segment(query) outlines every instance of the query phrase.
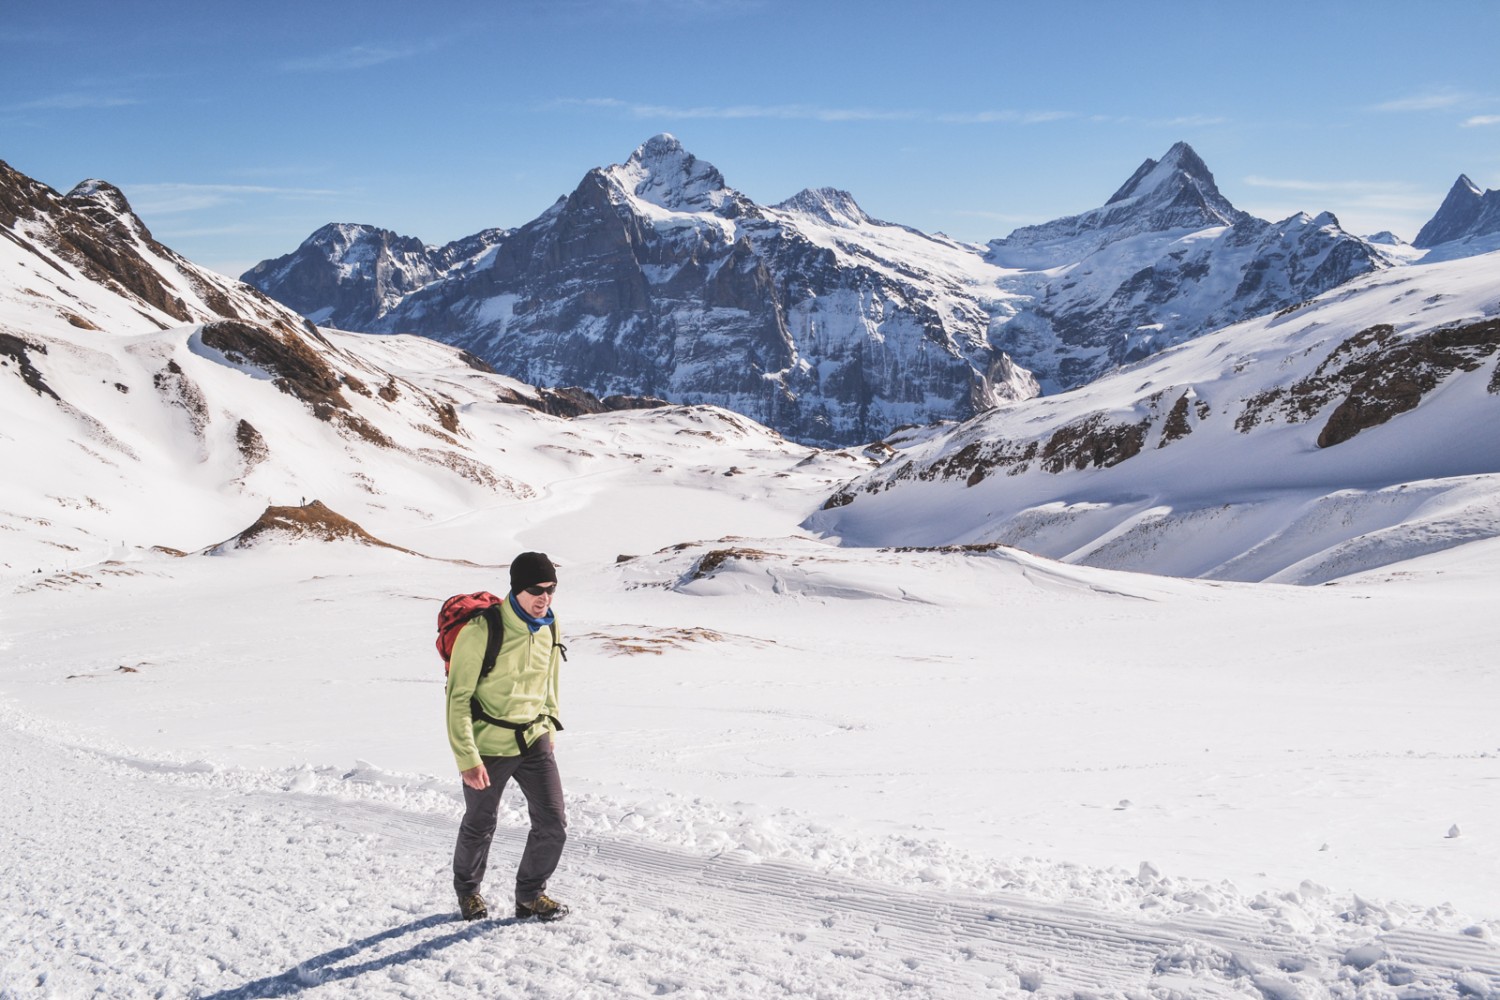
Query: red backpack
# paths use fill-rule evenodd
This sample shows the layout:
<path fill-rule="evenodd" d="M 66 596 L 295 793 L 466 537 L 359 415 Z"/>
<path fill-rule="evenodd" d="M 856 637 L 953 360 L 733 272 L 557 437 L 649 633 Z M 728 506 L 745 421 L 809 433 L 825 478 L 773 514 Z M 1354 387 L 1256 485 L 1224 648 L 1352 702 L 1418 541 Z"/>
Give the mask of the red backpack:
<path fill-rule="evenodd" d="M 493 669 L 499 653 L 504 630 L 500 610 L 506 599 L 487 592 L 455 595 L 444 601 L 438 615 L 437 649 L 444 662 L 445 676 L 449 670 L 453 646 L 462 627 L 474 618 L 483 615 L 488 623 L 488 639 L 481 667 L 480 678 L 484 677 Z M 550 627 L 553 642 L 566 660 L 566 648 L 560 643 L 557 625 L 554 621 Z"/>

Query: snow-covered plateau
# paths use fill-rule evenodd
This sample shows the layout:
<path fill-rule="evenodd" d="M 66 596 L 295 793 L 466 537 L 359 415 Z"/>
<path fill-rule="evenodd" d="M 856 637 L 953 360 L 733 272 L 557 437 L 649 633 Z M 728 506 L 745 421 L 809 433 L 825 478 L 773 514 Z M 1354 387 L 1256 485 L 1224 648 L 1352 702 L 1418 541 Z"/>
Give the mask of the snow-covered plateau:
<path fill-rule="evenodd" d="M 0 997 L 640 997 L 1451 998 L 1500 996 L 1500 745 L 1493 722 L 1500 539 L 1483 531 L 1348 564 L 1320 586 L 1152 575 L 1034 555 L 977 535 L 1001 482 L 1085 484 L 1132 463 L 950 479 L 914 471 L 986 437 L 978 423 L 919 429 L 869 449 L 820 450 L 795 444 L 732 412 L 539 389 L 487 371 L 457 349 L 410 336 L 365 336 L 318 329 L 242 285 L 208 275 L 156 243 L 107 184 L 58 193 L 9 174 L 0 181 L 0 591 Z M 462 799 L 444 728 L 442 666 L 432 646 L 437 605 L 448 594 L 503 587 L 511 555 L 546 550 L 559 566 L 558 612 L 568 647 L 558 754 L 569 798 L 570 844 L 549 891 L 574 909 L 560 924 L 457 920 L 449 865 Z M 1154 448 L 1181 394 L 1192 430 L 1152 455 L 1216 455 L 1198 486 L 1237 472 L 1224 502 L 1267 468 L 1295 477 L 1338 403 L 1286 410 L 1336 345 L 1381 322 L 1392 330 L 1347 349 L 1372 366 L 1437 329 L 1485 320 L 1479 281 L 1457 260 L 1437 266 L 1433 323 L 1318 303 L 1165 353 L 1124 378 L 1155 388 L 1026 401 L 987 419 L 1035 419 L 1039 438 L 1109 405 L 1125 410 L 1163 387 Z M 1388 474 L 1468 477 L 1468 523 L 1484 525 L 1487 467 L 1458 467 L 1438 443 L 1465 425 L 1479 444 L 1494 440 L 1488 368 L 1455 366 L 1405 409 L 1318 451 L 1329 462 L 1388 433 L 1420 457 L 1355 483 L 1323 464 L 1319 489 L 1391 488 Z M 502 902 L 525 829 L 525 802 L 507 791 L 486 891 Z M 1230 400 L 1255 370 L 1259 420 L 1236 432 Z M 901 504 L 944 538 L 886 541 Z M 1276 355 L 1316 321 L 1328 323 L 1323 353 Z M 830 518 L 868 518 L 871 545 L 840 544 Z M 1372 276 L 1363 302 L 1407 302 Z M 889 488 L 862 489 L 908 462 L 915 470 Z M 1152 473 L 1188 483 L 1195 463 Z M 1434 513 L 1414 503 L 1388 527 Z M 1323 390 L 1353 395 L 1328 367 Z M 1357 506 L 1331 520 L 1379 521 Z"/>

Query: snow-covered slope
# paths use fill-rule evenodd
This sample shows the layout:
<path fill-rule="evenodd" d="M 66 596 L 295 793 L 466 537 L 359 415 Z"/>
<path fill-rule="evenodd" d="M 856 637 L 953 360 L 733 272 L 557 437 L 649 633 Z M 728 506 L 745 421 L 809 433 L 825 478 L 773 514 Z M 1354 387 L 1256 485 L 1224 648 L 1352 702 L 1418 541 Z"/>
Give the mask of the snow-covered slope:
<path fill-rule="evenodd" d="M 855 544 L 943 544 L 999 541 L 1070 562 L 1188 576 L 1315 583 L 1500 533 L 1500 380 L 1500 256 L 1490 255 L 1372 273 L 1296 309 L 1226 328 L 1067 394 L 993 411 L 940 435 L 929 435 L 837 494 L 810 524 Z"/>
<path fill-rule="evenodd" d="M 320 330 L 252 288 L 201 270 L 153 240 L 118 192 L 95 181 L 64 197 L 11 171 L 0 184 L 0 367 L 0 459 L 11 473 L 0 486 L 1 572 L 50 571 L 153 545 L 188 551 L 226 539 L 272 506 L 294 506 L 316 499 L 378 535 L 383 528 L 501 505 L 534 495 L 529 479 L 551 477 L 559 466 L 599 474 L 636 464 L 648 450 L 665 466 L 686 465 L 685 478 L 707 481 L 759 451 L 773 457 L 769 476 L 812 455 L 732 412 L 662 407 L 615 426 L 607 414 L 661 403 L 631 398 L 600 400 L 580 391 L 539 390 L 496 374 L 461 350 L 412 336 L 377 337 Z M 803 488 L 816 489 L 868 458 L 829 458 L 835 471 L 809 473 Z M 638 433 L 656 445 L 622 454 L 620 444 Z M 589 425 L 565 419 L 589 412 L 607 417 Z"/>

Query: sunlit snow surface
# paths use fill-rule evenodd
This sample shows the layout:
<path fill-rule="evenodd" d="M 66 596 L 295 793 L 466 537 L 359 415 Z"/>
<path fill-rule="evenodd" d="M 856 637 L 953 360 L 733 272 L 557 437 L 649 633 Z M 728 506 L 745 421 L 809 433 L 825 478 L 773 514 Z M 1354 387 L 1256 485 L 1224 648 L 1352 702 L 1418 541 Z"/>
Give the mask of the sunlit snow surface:
<path fill-rule="evenodd" d="M 808 525 L 856 545 L 931 545 L 1002 542 L 1069 562 L 1101 567 L 1219 579 L 1317 584 L 1471 541 L 1500 536 L 1500 379 L 1494 347 L 1468 371 L 1450 371 L 1411 409 L 1333 446 L 1319 447 L 1319 434 L 1346 390 L 1338 391 L 1312 415 L 1295 414 L 1286 402 L 1364 331 L 1388 323 L 1397 339 L 1478 324 L 1494 324 L 1500 316 L 1500 254 L 1412 265 L 1358 278 L 1294 310 L 1237 324 L 1160 354 L 1074 391 L 989 411 L 959 426 L 902 445 L 901 456 L 851 483 L 852 504 L 814 515 Z M 1149 422 L 1140 453 L 1114 464 L 1047 472 L 1040 460 L 996 466 L 982 481 L 934 478 L 924 472 L 970 447 L 1046 445 L 1059 430 L 1093 419 L 1114 427 Z M 1164 412 L 1183 398 L 1190 431 L 1175 441 L 1164 435 Z M 1242 419 L 1256 398 L 1276 398 L 1254 421 Z M 1392 365 L 1380 378 L 1398 383 L 1406 373 Z"/>
<path fill-rule="evenodd" d="M 1443 997 L 1496 980 L 1497 876 L 1493 649 L 1498 549 L 1487 541 L 1332 588 L 1210 584 L 1068 567 L 1011 551 L 907 553 L 840 549 L 789 534 L 801 511 L 778 492 L 796 468 L 762 458 L 710 487 L 662 487 L 646 462 L 636 472 L 528 479 L 538 496 L 388 536 L 419 550 L 494 562 L 524 547 L 546 548 L 560 565 L 560 612 L 569 642 L 560 755 L 570 795 L 572 843 L 552 889 L 576 909 L 559 927 L 453 923 L 447 863 L 460 800 L 442 730 L 442 677 L 429 637 L 438 600 L 450 592 L 503 587 L 503 567 L 458 565 L 351 545 L 273 544 L 218 557 L 144 554 L 16 580 L 4 607 L 5 785 L 4 996 L 285 996 L 469 996 L 477 989 L 513 996 L 921 996 L 1246 995 L 1258 980 L 1317 996 L 1390 996 L 1406 977 Z M 509 797 L 490 893 L 503 903 L 525 813 Z"/>
<path fill-rule="evenodd" d="M 256 371 L 203 349 L 192 327 L 161 326 L 73 283 L 74 308 L 115 332 L 84 331 L 22 292 L 0 302 L 8 326 L 49 347 L 32 357 L 66 407 L 3 372 L 0 649 L 0 997 L 953 997 L 1483 997 L 1500 990 L 1500 813 L 1494 658 L 1500 541 L 1484 538 L 1317 587 L 1178 580 L 1061 563 L 991 544 L 941 551 L 841 547 L 798 528 L 834 489 L 873 467 L 860 451 L 812 452 L 722 410 L 674 408 L 564 420 L 495 399 L 530 389 L 465 368 L 451 349 L 412 339 L 325 334 L 330 363 L 377 386 L 395 377 L 398 399 L 349 398 L 398 448 L 342 437 Z M 505 561 L 523 548 L 549 551 L 559 567 L 558 609 L 568 646 L 559 752 L 570 800 L 571 843 L 550 890 L 575 912 L 546 928 L 502 919 L 525 819 L 520 797 L 507 796 L 487 889 L 501 918 L 470 926 L 456 921 L 448 864 L 462 800 L 442 724 L 444 687 L 431 636 L 439 600 L 454 592 L 505 587 Z M 318 499 L 385 541 L 414 551 L 281 539 L 209 556 L 266 506 Z M 202 394 L 201 426 L 154 381 L 170 360 Z M 421 458 L 424 441 L 490 465 L 488 485 Z M 240 416 L 254 421 L 272 457 L 245 471 L 231 431 Z M 439 442 L 423 391 L 455 398 L 463 435 Z M 21 256 L 27 289 L 58 278 Z"/>

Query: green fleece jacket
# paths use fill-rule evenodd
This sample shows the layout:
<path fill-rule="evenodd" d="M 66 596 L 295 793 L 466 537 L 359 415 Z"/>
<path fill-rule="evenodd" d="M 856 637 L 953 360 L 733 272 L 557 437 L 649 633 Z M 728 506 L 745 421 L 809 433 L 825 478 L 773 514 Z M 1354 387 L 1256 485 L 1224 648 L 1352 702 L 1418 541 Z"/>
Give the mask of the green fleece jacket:
<path fill-rule="evenodd" d="M 515 731 L 472 719 L 470 701 L 476 695 L 485 713 L 508 722 L 527 723 L 541 715 L 559 716 L 559 680 L 560 648 L 553 643 L 552 629 L 545 626 L 533 633 L 506 600 L 500 609 L 504 632 L 495 667 L 483 679 L 479 677 L 490 626 L 482 615 L 471 620 L 459 632 L 452 651 L 447 684 L 447 731 L 458 768 L 461 772 L 481 765 L 481 756 L 517 756 L 520 752 Z M 524 737 L 528 745 L 556 728 L 545 718 L 526 730 Z"/>

